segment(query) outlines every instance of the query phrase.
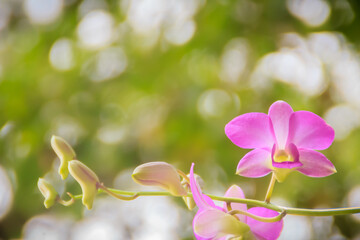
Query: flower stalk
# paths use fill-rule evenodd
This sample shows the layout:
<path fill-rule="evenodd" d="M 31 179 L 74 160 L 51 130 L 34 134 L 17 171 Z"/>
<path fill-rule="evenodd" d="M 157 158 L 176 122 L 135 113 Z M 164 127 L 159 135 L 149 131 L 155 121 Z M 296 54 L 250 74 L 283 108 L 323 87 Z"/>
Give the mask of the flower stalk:
<path fill-rule="evenodd" d="M 237 210 L 232 210 L 227 214 L 234 215 L 239 214 L 247 216 L 259 221 L 264 222 L 276 222 L 282 219 L 286 214 L 286 210 L 283 211 L 278 215 L 274 217 L 261 217 L 245 211 Z"/>
<path fill-rule="evenodd" d="M 64 200 L 60 198 L 57 199 L 57 202 L 64 206 L 69 206 L 75 203 L 75 201 L 74 197 L 71 193 L 67 192 L 67 195 L 71 198 L 68 200 Z"/>
<path fill-rule="evenodd" d="M 108 194 L 109 194 L 109 195 L 121 200 L 125 200 L 128 201 L 136 199 L 139 195 L 136 193 L 131 196 L 121 195 L 112 191 L 108 188 L 106 187 L 101 183 L 97 185 L 98 189 L 101 189 Z"/>
<path fill-rule="evenodd" d="M 328 216 L 343 215 L 360 213 L 360 207 L 333 208 L 319 209 L 294 208 L 290 207 L 285 207 L 270 203 L 253 199 L 241 198 L 234 198 L 214 195 L 210 194 L 205 194 L 209 197 L 214 200 L 235 203 L 241 203 L 253 206 L 263 207 L 269 209 L 274 210 L 280 213 L 285 211 L 287 215 L 317 216 Z M 111 188 L 107 188 L 110 192 L 117 194 L 126 195 L 130 195 L 132 196 L 137 195 L 137 197 L 144 196 L 174 196 L 168 192 L 164 191 L 141 191 L 137 192 L 133 191 L 125 191 Z M 74 199 L 78 200 L 82 198 L 82 194 L 78 195 L 74 195 Z M 186 196 L 188 197 L 192 197 L 192 193 L 188 192 Z M 104 189 L 99 189 L 98 192 L 99 194 L 104 192 Z"/>
<path fill-rule="evenodd" d="M 266 203 L 269 203 L 270 201 L 270 199 L 272 195 L 275 183 L 276 183 L 276 177 L 274 173 L 272 173 L 271 179 L 269 185 L 266 195 L 265 200 Z"/>

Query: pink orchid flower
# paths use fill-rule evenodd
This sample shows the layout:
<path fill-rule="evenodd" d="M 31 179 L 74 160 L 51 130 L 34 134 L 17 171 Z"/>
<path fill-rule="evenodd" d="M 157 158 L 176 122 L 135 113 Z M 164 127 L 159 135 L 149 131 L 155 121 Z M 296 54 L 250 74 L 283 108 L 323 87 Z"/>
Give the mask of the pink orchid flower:
<path fill-rule="evenodd" d="M 277 101 L 270 106 L 268 115 L 256 112 L 248 113 L 239 116 L 230 121 L 225 127 L 225 132 L 228 138 L 236 145 L 242 148 L 250 149 L 254 149 L 245 155 L 240 161 L 237 168 L 237 174 L 247 177 L 262 177 L 273 171 L 276 177 L 279 182 L 283 181 L 290 172 L 296 170 L 307 176 L 314 177 L 324 177 L 332 174 L 336 172 L 334 165 L 322 154 L 313 150 L 322 150 L 328 148 L 334 140 L 334 131 L 320 116 L 308 111 L 293 111 L 290 105 L 283 101 Z"/>
<path fill-rule="evenodd" d="M 276 222 L 262 222 L 246 216 L 238 214 L 234 215 L 227 214 L 227 206 L 225 202 L 222 208 L 215 205 L 211 198 L 202 193 L 200 188 L 195 179 L 193 169 L 195 164 L 192 164 L 190 171 L 190 185 L 194 200 L 199 209 L 193 220 L 193 228 L 195 236 L 197 240 L 224 240 L 230 237 L 233 238 L 241 237 L 241 239 L 250 239 L 273 240 L 278 238 L 283 228 L 283 220 Z M 260 207 L 255 207 L 248 210 L 245 204 L 236 203 L 232 203 L 231 206 L 232 210 L 248 211 L 248 212 L 261 217 L 274 217 L 279 214 L 275 211 Z M 226 192 L 225 197 L 244 198 L 244 194 L 240 187 L 233 185 Z"/>

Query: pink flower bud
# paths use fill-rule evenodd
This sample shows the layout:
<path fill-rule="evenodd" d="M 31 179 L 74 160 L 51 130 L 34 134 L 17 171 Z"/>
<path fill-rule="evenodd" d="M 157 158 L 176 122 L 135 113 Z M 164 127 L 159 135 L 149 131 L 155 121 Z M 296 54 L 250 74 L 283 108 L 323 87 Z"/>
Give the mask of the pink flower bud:
<path fill-rule="evenodd" d="M 187 194 L 187 192 L 181 184 L 180 177 L 175 167 L 165 162 L 151 162 L 140 165 L 134 171 L 132 175 L 133 180 L 137 183 L 144 185 L 151 186 L 158 186 L 166 190 L 175 196 L 183 196 Z"/>

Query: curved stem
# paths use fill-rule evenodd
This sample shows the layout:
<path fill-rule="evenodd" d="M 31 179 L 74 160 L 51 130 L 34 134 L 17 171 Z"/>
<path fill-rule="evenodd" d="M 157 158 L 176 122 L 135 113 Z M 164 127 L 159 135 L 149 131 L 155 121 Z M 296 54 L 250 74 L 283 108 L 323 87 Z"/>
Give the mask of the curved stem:
<path fill-rule="evenodd" d="M 226 202 L 227 209 L 229 212 L 232 211 L 231 202 Z"/>
<path fill-rule="evenodd" d="M 128 201 L 136 199 L 139 195 L 136 193 L 135 192 L 132 196 L 128 196 L 120 195 L 115 193 L 110 189 L 106 187 L 101 183 L 99 185 L 98 183 L 98 188 L 102 189 L 103 191 L 112 196 L 121 200 L 126 200 Z"/>
<path fill-rule="evenodd" d="M 252 199 L 234 198 L 213 195 L 211 194 L 205 194 L 214 200 L 222 201 L 227 202 L 241 203 L 253 206 L 263 207 L 269 209 L 280 212 L 286 211 L 286 214 L 291 215 L 316 216 L 327 216 L 342 215 L 360 213 L 360 207 L 339 208 L 325 209 L 312 209 L 296 208 L 286 207 L 280 206 L 262 201 Z M 155 192 L 147 191 L 134 192 L 132 191 L 124 191 L 116 189 L 108 188 L 106 189 L 115 194 L 126 195 L 130 195 L 129 197 L 131 198 L 137 194 L 137 197 L 142 196 L 173 196 L 169 192 L 161 191 L 153 191 Z M 76 195 L 73 199 L 81 199 L 82 195 Z M 192 197 L 192 194 L 190 192 L 185 196 L 181 197 Z M 99 194 L 105 191 L 103 189 L 99 189 L 98 192 Z"/>
<path fill-rule="evenodd" d="M 271 198 L 274 187 L 276 180 L 276 178 L 274 172 L 272 172 L 272 174 L 269 186 L 266 194 L 265 201 L 267 203 L 271 202 L 270 201 L 270 197 Z"/>
<path fill-rule="evenodd" d="M 258 216 L 248 212 L 239 210 L 233 210 L 229 212 L 228 213 L 228 214 L 235 215 L 235 214 L 239 214 L 247 216 L 259 221 L 266 222 L 276 222 L 281 220 L 286 215 L 286 211 L 285 210 L 283 211 L 278 215 L 274 217 L 270 217 L 270 218 Z"/>
<path fill-rule="evenodd" d="M 59 197 L 58 197 L 56 201 L 62 205 L 64 206 L 68 206 L 72 205 L 75 201 L 75 199 L 73 195 L 71 193 L 67 192 L 67 195 L 71 198 L 68 200 L 64 200 Z"/>

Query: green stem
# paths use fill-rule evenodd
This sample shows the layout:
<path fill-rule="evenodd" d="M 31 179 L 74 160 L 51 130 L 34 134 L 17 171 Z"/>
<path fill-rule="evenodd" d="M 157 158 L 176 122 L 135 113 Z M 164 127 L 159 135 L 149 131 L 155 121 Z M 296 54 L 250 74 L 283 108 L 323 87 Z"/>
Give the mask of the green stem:
<path fill-rule="evenodd" d="M 64 200 L 60 198 L 60 196 L 57 197 L 56 201 L 62 205 L 64 206 L 68 206 L 72 205 L 75 201 L 74 197 L 71 193 L 67 192 L 67 193 L 70 198 L 69 200 Z"/>
<path fill-rule="evenodd" d="M 276 178 L 274 173 L 273 171 L 271 178 L 269 186 L 266 194 L 265 201 L 267 203 L 271 202 L 270 201 L 270 197 L 271 198 L 274 187 L 276 180 Z"/>
<path fill-rule="evenodd" d="M 344 215 L 351 214 L 360 213 L 360 207 L 339 208 L 321 209 L 312 209 L 296 208 L 286 207 L 280 206 L 262 201 L 251 199 L 233 198 L 213 195 L 211 194 L 205 194 L 214 200 L 222 201 L 227 202 L 241 203 L 253 206 L 263 207 L 269 209 L 279 212 L 283 212 L 286 211 L 286 214 L 291 215 L 316 216 L 325 216 Z M 152 192 L 148 191 L 142 191 L 138 192 L 117 190 L 117 189 L 108 188 L 108 190 L 116 194 L 126 195 L 130 195 L 132 196 L 137 195 L 138 197 L 143 196 L 173 196 L 169 192 L 161 191 L 156 191 Z M 81 199 L 83 195 L 75 195 L 73 199 Z M 189 192 L 185 197 L 192 197 L 192 194 Z M 105 192 L 101 189 L 98 189 L 98 193 Z"/>
<path fill-rule="evenodd" d="M 271 218 L 258 216 L 248 212 L 239 210 L 231 210 L 233 211 L 229 211 L 228 214 L 235 215 L 235 214 L 239 214 L 247 216 L 259 221 L 266 222 L 276 222 L 281 220 L 286 215 L 286 211 L 281 212 L 280 214 L 274 217 L 269 217 Z"/>
<path fill-rule="evenodd" d="M 127 196 L 121 195 L 117 193 L 116 193 L 103 185 L 104 184 L 99 184 L 98 187 L 108 194 L 118 199 L 123 200 L 129 201 L 132 200 L 136 199 L 139 195 L 136 193 L 131 196 Z"/>

